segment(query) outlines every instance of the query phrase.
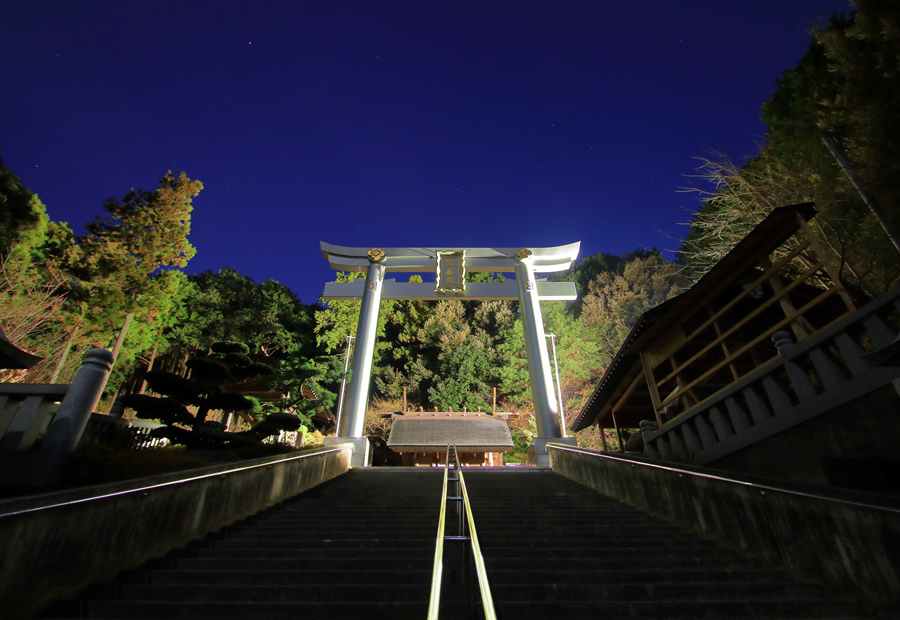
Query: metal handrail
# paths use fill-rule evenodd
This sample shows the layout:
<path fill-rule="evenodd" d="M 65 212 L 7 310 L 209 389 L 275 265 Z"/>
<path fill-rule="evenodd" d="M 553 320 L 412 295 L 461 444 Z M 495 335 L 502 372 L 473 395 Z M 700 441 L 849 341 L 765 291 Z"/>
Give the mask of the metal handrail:
<path fill-rule="evenodd" d="M 484 558 L 479 545 L 473 513 L 471 509 L 461 467 L 458 467 L 459 480 L 469 529 L 470 542 L 484 611 L 485 620 L 496 620 L 496 616 L 484 562 Z M 454 454 L 456 449 L 454 445 Z"/>
<path fill-rule="evenodd" d="M 446 509 L 447 487 L 449 467 L 449 448 L 445 460 L 440 509 L 440 515 L 436 541 L 431 592 L 429 600 L 428 620 L 437 620 L 440 603 L 440 597 L 443 569 L 443 549 L 446 515 Z"/>
<path fill-rule="evenodd" d="M 441 507 L 435 555 L 432 585 L 428 614 L 428 620 L 437 620 L 439 615 L 441 584 L 443 576 L 443 560 L 444 540 L 469 540 L 480 593 L 485 620 L 497 620 L 483 557 L 478 540 L 474 517 L 469 502 L 462 471 L 455 446 L 448 445 L 445 463 Z M 458 477 L 460 496 L 452 499 L 462 502 L 466 520 L 461 522 L 461 527 L 468 526 L 468 536 L 446 536 L 446 523 L 447 491 L 452 451 Z M 466 534 L 462 529 L 460 534 Z"/>

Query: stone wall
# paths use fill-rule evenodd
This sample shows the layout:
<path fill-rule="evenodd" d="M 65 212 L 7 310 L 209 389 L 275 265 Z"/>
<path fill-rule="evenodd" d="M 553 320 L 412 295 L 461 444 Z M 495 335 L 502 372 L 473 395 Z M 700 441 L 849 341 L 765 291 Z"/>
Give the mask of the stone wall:
<path fill-rule="evenodd" d="M 841 487 L 855 490 L 884 493 L 900 493 L 900 453 L 897 442 L 900 438 L 900 398 L 894 385 L 887 385 L 879 390 L 749 447 L 711 463 L 711 467 L 732 472 L 783 479 L 799 483 Z"/>
<path fill-rule="evenodd" d="M 0 602 L 0 618 L 26 618 L 53 600 L 72 596 L 90 584 L 108 580 L 121 571 L 138 566 L 328 480 L 349 470 L 352 446 L 345 444 L 298 455 L 270 457 L 124 482 L 0 501 Z"/>
<path fill-rule="evenodd" d="M 773 566 L 785 567 L 799 577 L 830 581 L 837 588 L 851 587 L 867 601 L 886 609 L 900 605 L 900 500 L 887 496 L 814 487 L 794 486 L 692 466 L 680 466 L 649 461 L 641 457 L 615 456 L 592 451 L 551 445 L 549 449 L 551 466 L 554 471 L 600 492 L 728 546 L 760 557 Z"/>

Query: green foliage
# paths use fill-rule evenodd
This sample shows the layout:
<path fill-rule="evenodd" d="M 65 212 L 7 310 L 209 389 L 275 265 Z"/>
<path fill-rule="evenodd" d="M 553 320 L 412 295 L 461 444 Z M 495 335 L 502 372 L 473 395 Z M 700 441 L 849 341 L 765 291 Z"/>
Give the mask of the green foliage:
<path fill-rule="evenodd" d="M 171 310 L 176 307 L 184 289 L 185 276 L 172 268 L 182 268 L 195 252 L 186 239 L 190 229 L 191 200 L 203 189 L 201 182 L 189 180 L 183 173 L 177 178 L 168 173 L 160 181 L 156 191 L 131 190 L 121 201 L 110 198 L 104 205 L 106 216 L 86 225 L 87 232 L 77 237 L 66 224 L 49 223 L 40 253 L 42 269 L 65 274 L 66 286 L 61 292 L 68 298 L 60 322 L 72 327 L 77 338 L 70 342 L 76 346 L 100 346 L 111 348 L 129 314 L 134 318 L 115 367 L 120 375 L 109 380 L 111 385 L 117 385 L 127 369 L 127 363 L 159 341 L 160 334 L 174 319 Z"/>
<path fill-rule="evenodd" d="M 289 356 L 279 362 L 275 373 L 268 381 L 269 388 L 285 395 L 274 402 L 262 403 L 261 410 L 265 413 L 285 412 L 298 417 L 306 427 L 311 424 L 311 416 L 318 410 L 334 406 L 336 399 L 336 389 L 343 376 L 343 365 L 341 359 L 331 356 L 319 356 L 308 358 L 299 355 Z"/>
<path fill-rule="evenodd" d="M 254 351 L 260 351 L 267 354 L 290 353 L 301 350 L 309 352 L 314 346 L 311 336 L 313 321 L 313 308 L 302 304 L 289 288 L 271 279 L 260 284 L 230 268 L 222 268 L 216 273 L 209 271 L 190 277 L 190 287 L 180 312 L 184 318 L 172 333 L 180 342 L 204 348 L 215 342 L 230 341 L 245 343 Z"/>
<path fill-rule="evenodd" d="M 315 329 L 318 344 L 324 348 L 326 352 L 330 353 L 341 348 L 346 341 L 348 336 L 356 336 L 361 300 L 335 300 L 328 303 L 327 307 L 318 310 L 315 314 Z M 389 317 L 393 314 L 396 302 L 386 300 L 381 302 L 377 330 L 377 336 L 383 338 L 385 334 L 385 327 Z M 365 280 L 366 276 L 365 272 L 337 272 L 335 282 L 352 282 L 358 280 Z M 385 344 L 381 344 L 380 349 L 384 349 Z"/>
<path fill-rule="evenodd" d="M 26 245 L 34 247 L 35 243 L 28 243 L 28 236 L 40 236 L 47 224 L 47 218 L 44 206 L 36 196 L 23 186 L 20 179 L 11 171 L 3 165 L 0 158 L 0 258 L 7 256 L 15 245 L 24 241 Z"/>

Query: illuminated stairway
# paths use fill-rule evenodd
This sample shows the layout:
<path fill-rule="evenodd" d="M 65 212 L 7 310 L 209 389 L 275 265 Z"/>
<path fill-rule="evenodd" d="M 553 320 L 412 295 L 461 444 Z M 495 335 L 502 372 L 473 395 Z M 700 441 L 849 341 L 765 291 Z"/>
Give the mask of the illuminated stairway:
<path fill-rule="evenodd" d="M 426 617 L 443 469 L 372 468 L 348 473 L 147 566 L 120 576 L 113 584 L 92 588 L 78 600 L 54 605 L 41 618 L 211 618 L 216 620 L 303 618 L 417 619 Z M 857 602 L 835 596 L 821 585 L 796 583 L 784 572 L 765 567 L 546 470 L 526 468 L 485 470 L 465 469 L 465 476 L 499 620 L 528 620 L 548 618 L 645 618 L 653 620 L 715 618 L 861 618 Z"/>
<path fill-rule="evenodd" d="M 860 615 L 859 604 L 830 595 L 826 587 L 815 584 L 799 584 L 782 571 L 768 569 L 731 552 L 547 470 L 526 469 L 466 470 L 464 474 L 499 619 L 527 620 L 543 618 L 651 618 L 655 620 L 713 618 L 846 618 Z"/>
<path fill-rule="evenodd" d="M 45 612 L 44 618 L 213 618 L 217 620 L 274 618 L 356 618 L 424 618 L 427 610 L 441 493 L 442 470 L 372 468 L 348 473 L 136 571 L 121 575 L 114 584 L 93 588 L 77 601 L 57 605 Z"/>

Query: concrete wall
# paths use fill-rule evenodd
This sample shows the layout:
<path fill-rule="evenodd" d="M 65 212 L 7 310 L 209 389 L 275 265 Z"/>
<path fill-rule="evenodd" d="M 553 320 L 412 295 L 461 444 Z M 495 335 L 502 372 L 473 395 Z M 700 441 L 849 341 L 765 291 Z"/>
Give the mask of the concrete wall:
<path fill-rule="evenodd" d="M 88 585 L 109 579 L 122 570 L 138 567 L 144 563 L 348 471 L 352 447 L 346 444 L 290 457 L 270 457 L 125 482 L 0 501 L 0 618 L 27 617 L 53 600 L 73 595 Z"/>
<path fill-rule="evenodd" d="M 550 460 L 553 471 L 619 500 L 738 550 L 759 556 L 774 566 L 784 567 L 801 577 L 830 581 L 838 588 L 850 586 L 868 602 L 887 607 L 900 605 L 900 498 L 813 487 L 777 487 L 762 479 L 735 476 L 707 468 L 666 465 L 639 457 L 615 456 L 592 451 L 550 446 Z"/>

